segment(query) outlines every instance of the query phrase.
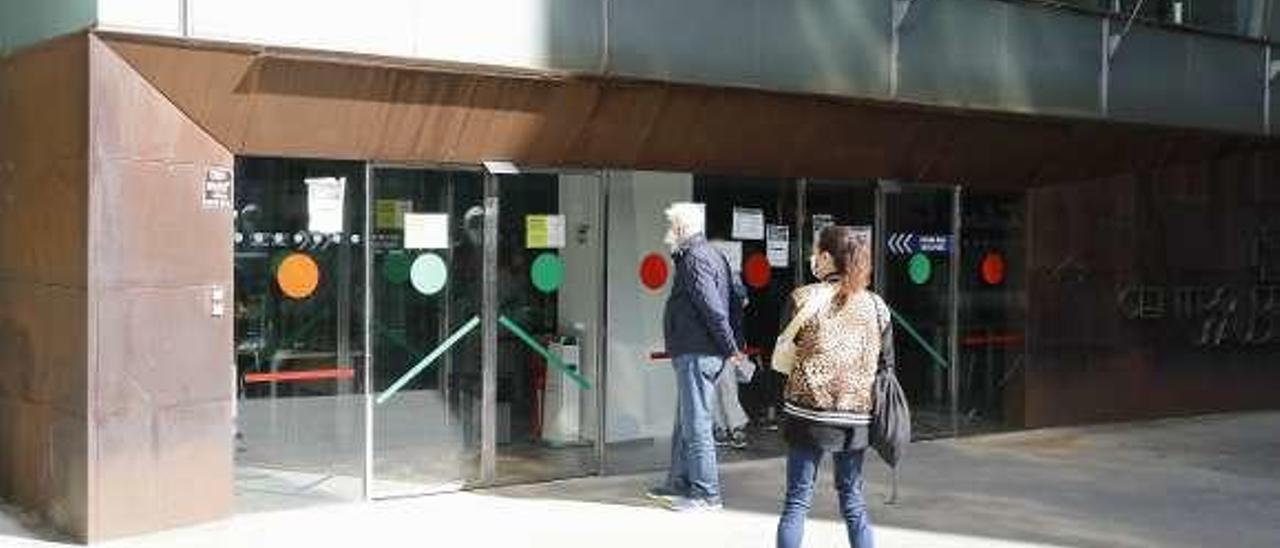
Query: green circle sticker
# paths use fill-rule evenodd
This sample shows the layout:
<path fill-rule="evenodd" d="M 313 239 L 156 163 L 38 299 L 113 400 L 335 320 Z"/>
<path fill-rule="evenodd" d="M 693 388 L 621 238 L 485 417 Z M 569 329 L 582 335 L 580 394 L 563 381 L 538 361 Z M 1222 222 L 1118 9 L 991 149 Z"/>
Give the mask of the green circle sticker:
<path fill-rule="evenodd" d="M 434 295 L 444 288 L 448 278 L 448 272 L 444 261 L 436 254 L 428 253 L 420 256 L 413 262 L 410 273 L 410 279 L 413 287 L 420 293 L 424 295 Z"/>
<path fill-rule="evenodd" d="M 531 267 L 531 280 L 536 289 L 544 293 L 552 293 L 558 290 L 563 283 L 565 270 L 563 262 L 559 256 L 553 253 L 543 253 L 534 260 Z"/>
<path fill-rule="evenodd" d="M 402 252 L 391 252 L 384 259 L 382 272 L 385 279 L 392 284 L 402 284 L 410 279 L 412 264 L 408 255 Z"/>
<path fill-rule="evenodd" d="M 910 260 L 908 264 L 908 274 L 912 282 L 918 285 L 922 285 L 926 283 L 930 280 L 932 273 L 932 264 L 928 257 L 921 253 L 916 253 Z"/>

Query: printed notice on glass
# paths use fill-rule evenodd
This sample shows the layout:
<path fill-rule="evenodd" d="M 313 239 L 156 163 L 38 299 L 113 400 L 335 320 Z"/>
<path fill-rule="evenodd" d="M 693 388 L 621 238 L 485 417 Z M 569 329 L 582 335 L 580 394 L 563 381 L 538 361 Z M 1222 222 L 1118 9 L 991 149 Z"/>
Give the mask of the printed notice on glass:
<path fill-rule="evenodd" d="M 722 253 L 728 262 L 733 272 L 738 273 L 742 272 L 743 256 L 743 243 L 738 241 L 712 240 L 707 242 Z"/>
<path fill-rule="evenodd" d="M 409 200 L 379 199 L 375 203 L 375 227 L 379 230 L 389 230 L 402 229 L 404 226 L 403 218 L 405 213 L 412 211 L 413 202 Z"/>
<path fill-rule="evenodd" d="M 732 238 L 740 240 L 763 240 L 765 237 L 765 217 L 763 209 L 753 208 L 741 208 L 735 207 L 733 211 L 733 215 Z"/>
<path fill-rule="evenodd" d="M 436 213 L 411 213 L 407 212 L 403 215 L 404 235 L 404 249 L 446 249 L 450 248 L 449 227 L 449 215 Z"/>
<path fill-rule="evenodd" d="M 812 216 L 813 238 L 813 242 L 817 242 L 821 234 L 822 230 L 835 224 L 835 221 L 833 215 L 827 214 L 816 214 Z"/>
<path fill-rule="evenodd" d="M 232 176 L 230 170 L 219 168 L 211 168 L 206 173 L 202 197 L 202 208 L 207 209 L 232 209 Z"/>
<path fill-rule="evenodd" d="M 780 268 L 786 268 L 789 264 L 789 227 L 785 225 L 768 225 L 767 230 L 766 246 L 768 261 L 771 267 Z"/>
<path fill-rule="evenodd" d="M 309 216 L 308 231 L 326 234 L 342 233 L 344 226 L 343 220 L 344 214 L 345 178 L 329 178 L 310 178 L 305 180 L 308 190 L 308 210 Z"/>
<path fill-rule="evenodd" d="M 560 249 L 566 246 L 566 223 L 564 215 L 526 215 L 526 248 L 531 249 Z"/>

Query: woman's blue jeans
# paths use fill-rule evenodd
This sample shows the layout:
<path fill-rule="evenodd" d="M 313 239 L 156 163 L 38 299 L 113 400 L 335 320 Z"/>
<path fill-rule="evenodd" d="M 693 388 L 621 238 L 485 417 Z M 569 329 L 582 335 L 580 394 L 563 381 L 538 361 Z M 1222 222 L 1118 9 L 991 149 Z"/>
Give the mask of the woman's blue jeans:
<path fill-rule="evenodd" d="M 818 469 L 825 451 L 816 447 L 791 445 L 787 460 L 787 485 L 785 502 L 777 530 L 777 548 L 800 548 L 803 537 L 805 521 L 810 508 L 816 482 Z M 871 526 L 862 490 L 863 484 L 861 472 L 864 450 L 849 452 L 834 452 L 833 457 L 835 465 L 835 485 L 839 500 L 839 507 L 846 523 L 850 545 L 854 548 L 871 548 L 873 544 Z"/>

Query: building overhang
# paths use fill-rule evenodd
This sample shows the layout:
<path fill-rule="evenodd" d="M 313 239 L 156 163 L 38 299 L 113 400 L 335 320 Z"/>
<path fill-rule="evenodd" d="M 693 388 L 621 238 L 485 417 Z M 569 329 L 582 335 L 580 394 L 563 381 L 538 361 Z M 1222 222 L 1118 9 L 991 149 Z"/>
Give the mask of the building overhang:
<path fill-rule="evenodd" d="M 963 184 L 980 188 L 1016 189 L 1187 165 L 1276 147 L 1276 141 L 1262 136 L 1038 115 L 956 109 L 915 104 L 562 73 L 543 73 L 451 64 L 427 64 L 359 56 L 97 33 L 102 40 L 192 119 L 236 154 L 364 159 L 384 162 L 476 164 L 495 157 L 531 166 L 680 171 L 721 174 L 838 179 L 889 179 Z"/>

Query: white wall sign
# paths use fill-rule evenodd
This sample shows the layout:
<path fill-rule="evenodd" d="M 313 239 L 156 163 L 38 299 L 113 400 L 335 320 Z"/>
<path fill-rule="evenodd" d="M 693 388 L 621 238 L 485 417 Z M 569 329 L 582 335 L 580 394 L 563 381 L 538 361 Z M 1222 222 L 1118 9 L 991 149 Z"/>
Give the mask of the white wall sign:
<path fill-rule="evenodd" d="M 765 217 L 763 209 L 753 208 L 743 208 L 735 207 L 733 211 L 733 215 L 732 238 L 742 240 L 763 240 L 765 237 Z"/>
<path fill-rule="evenodd" d="M 404 249 L 446 249 L 450 248 L 449 227 L 449 215 L 437 213 L 411 213 L 407 212 L 403 214 L 404 234 Z"/>
<path fill-rule="evenodd" d="M 330 234 L 343 232 L 344 226 L 344 203 L 346 178 L 340 178 L 326 177 L 305 179 L 308 189 L 308 195 L 309 231 Z"/>
<path fill-rule="evenodd" d="M 207 209 L 229 209 L 233 207 L 232 196 L 232 175 L 229 169 L 218 168 L 211 168 L 206 173 L 202 196 L 202 208 Z"/>
<path fill-rule="evenodd" d="M 777 268 L 786 268 L 789 264 L 789 227 L 785 225 L 768 225 L 767 230 L 767 255 L 770 266 Z"/>

